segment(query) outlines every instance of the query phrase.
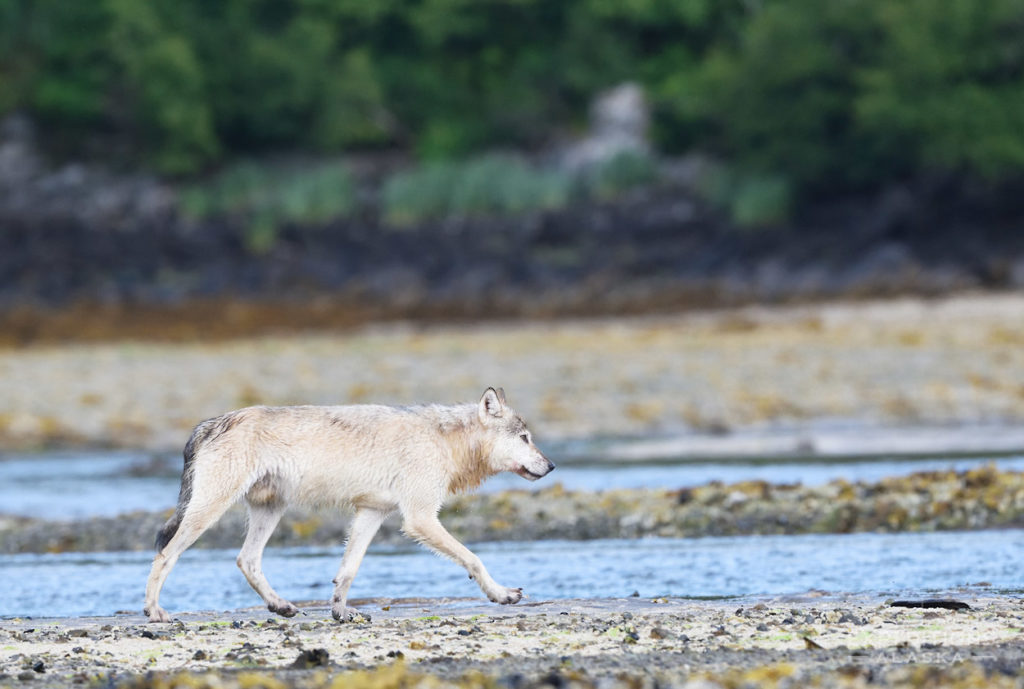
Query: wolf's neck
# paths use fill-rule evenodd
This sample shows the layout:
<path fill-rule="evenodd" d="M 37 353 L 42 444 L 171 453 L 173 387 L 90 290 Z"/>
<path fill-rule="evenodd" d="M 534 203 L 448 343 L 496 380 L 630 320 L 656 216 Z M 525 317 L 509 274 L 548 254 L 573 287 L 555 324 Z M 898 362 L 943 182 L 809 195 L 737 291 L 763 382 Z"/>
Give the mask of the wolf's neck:
<path fill-rule="evenodd" d="M 438 429 L 450 448 L 451 461 L 448 467 L 449 477 L 448 493 L 453 494 L 465 492 L 477 487 L 494 473 L 488 461 L 492 448 L 478 419 L 476 405 L 465 405 L 447 408 L 438 420 Z"/>

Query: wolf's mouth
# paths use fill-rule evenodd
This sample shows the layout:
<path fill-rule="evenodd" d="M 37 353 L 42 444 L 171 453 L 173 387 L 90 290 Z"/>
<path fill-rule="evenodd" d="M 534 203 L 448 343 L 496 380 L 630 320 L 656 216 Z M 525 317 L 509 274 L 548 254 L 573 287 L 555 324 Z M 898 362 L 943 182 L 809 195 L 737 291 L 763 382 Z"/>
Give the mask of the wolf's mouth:
<path fill-rule="evenodd" d="M 543 477 L 543 474 L 538 474 L 528 470 L 525 466 L 521 466 L 516 469 L 516 473 L 526 479 L 531 480 L 537 480 Z"/>

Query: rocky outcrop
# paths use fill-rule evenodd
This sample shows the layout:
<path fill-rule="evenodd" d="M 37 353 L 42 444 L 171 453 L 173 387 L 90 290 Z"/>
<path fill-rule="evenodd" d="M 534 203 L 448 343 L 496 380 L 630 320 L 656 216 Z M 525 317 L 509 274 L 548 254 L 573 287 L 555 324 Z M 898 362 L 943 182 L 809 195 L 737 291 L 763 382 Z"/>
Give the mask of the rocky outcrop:
<path fill-rule="evenodd" d="M 623 154 L 650 155 L 651 151 L 648 140 L 650 113 L 643 89 L 636 83 L 628 82 L 597 95 L 591 108 L 589 130 L 583 138 L 567 148 L 561 157 L 561 164 L 571 170 L 580 170 L 605 162 Z"/>

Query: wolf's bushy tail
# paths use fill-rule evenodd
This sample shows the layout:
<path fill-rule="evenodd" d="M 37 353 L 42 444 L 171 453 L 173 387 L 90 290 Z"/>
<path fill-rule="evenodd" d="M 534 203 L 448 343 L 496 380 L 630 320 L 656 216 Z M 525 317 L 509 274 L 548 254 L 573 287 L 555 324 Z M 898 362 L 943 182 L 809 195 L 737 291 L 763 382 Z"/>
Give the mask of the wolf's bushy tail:
<path fill-rule="evenodd" d="M 193 472 L 194 461 L 197 449 L 209 436 L 208 426 L 212 424 L 213 420 L 207 420 L 196 426 L 183 451 L 184 465 L 178 502 L 174 513 L 159 531 L 157 535 L 155 544 L 157 552 L 161 552 L 175 535 L 180 525 L 189 502 L 192 496 Z"/>
<path fill-rule="evenodd" d="M 156 552 L 161 552 L 171 540 L 177 531 L 181 523 L 182 515 L 180 510 L 176 510 L 172 516 L 157 533 L 155 544 Z"/>

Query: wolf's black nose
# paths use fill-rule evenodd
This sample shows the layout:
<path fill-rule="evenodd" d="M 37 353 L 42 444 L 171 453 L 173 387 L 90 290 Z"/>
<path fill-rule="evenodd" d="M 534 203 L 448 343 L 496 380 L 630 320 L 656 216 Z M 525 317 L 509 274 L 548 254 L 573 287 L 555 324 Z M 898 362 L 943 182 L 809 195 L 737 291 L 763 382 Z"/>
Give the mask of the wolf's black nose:
<path fill-rule="evenodd" d="M 554 464 L 549 460 L 547 460 L 547 472 L 549 472 L 555 469 L 556 468 Z"/>

